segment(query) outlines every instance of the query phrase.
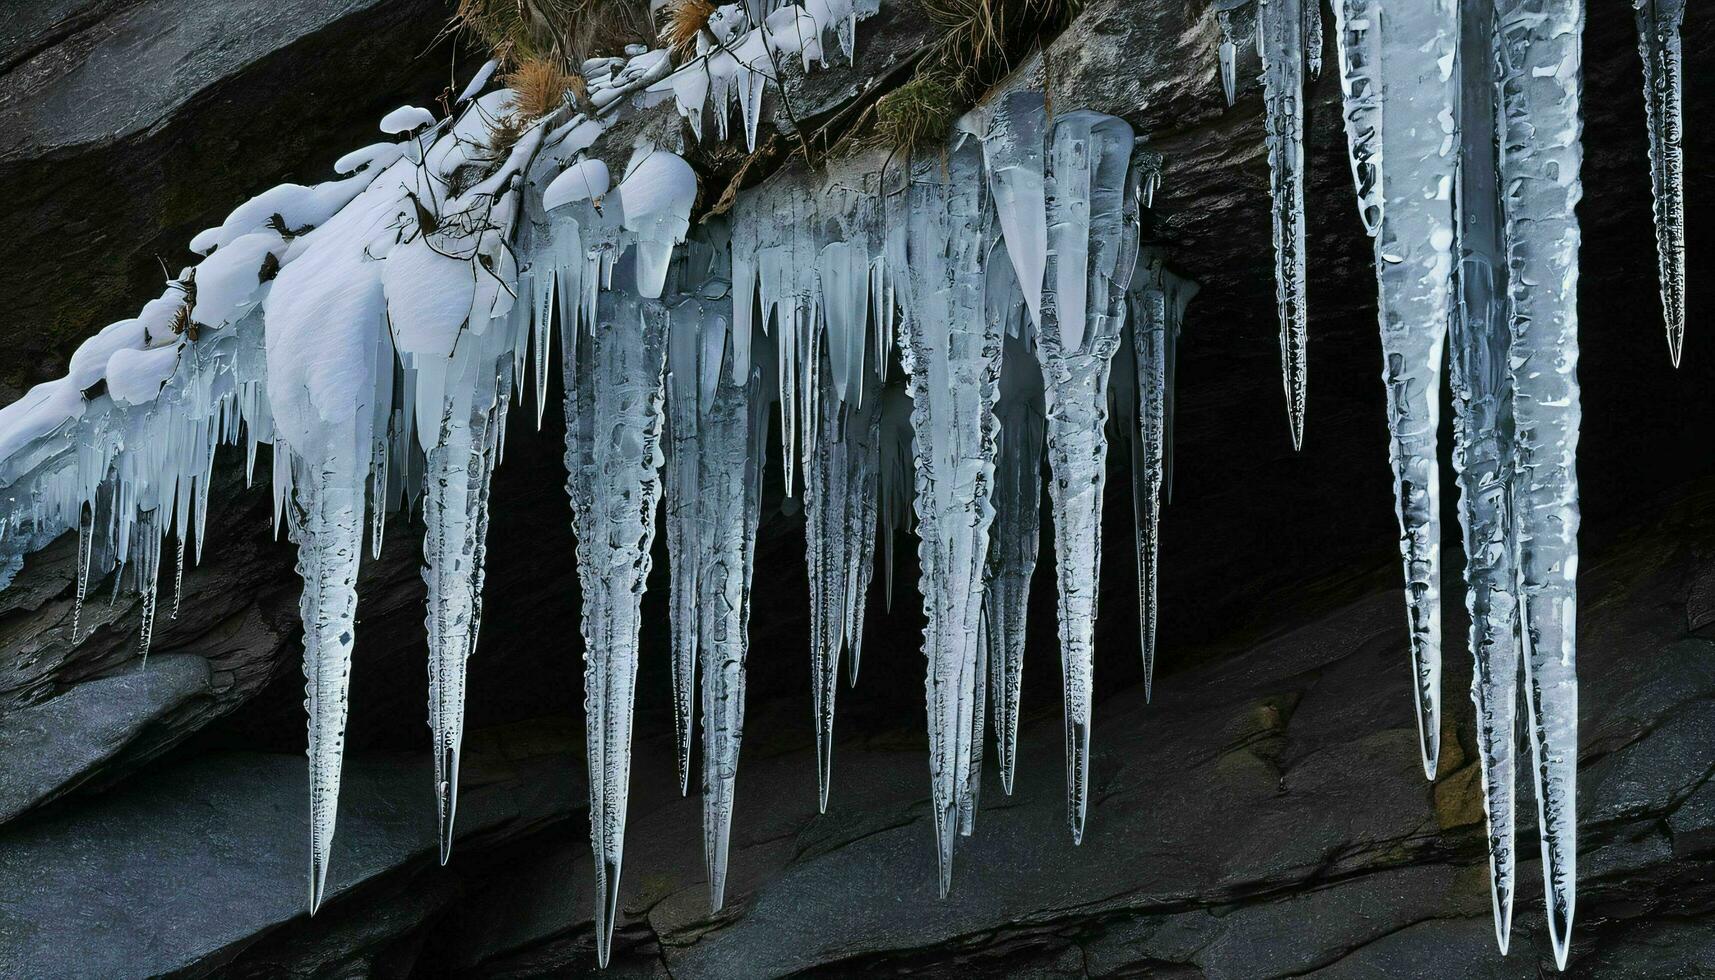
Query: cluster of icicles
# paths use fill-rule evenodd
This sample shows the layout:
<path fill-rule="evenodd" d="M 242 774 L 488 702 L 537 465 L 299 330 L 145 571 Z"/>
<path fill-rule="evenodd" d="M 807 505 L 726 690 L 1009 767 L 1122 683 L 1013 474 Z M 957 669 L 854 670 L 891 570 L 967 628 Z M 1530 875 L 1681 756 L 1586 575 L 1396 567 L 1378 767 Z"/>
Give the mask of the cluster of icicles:
<path fill-rule="evenodd" d="M 1514 744 L 1521 675 L 1531 739 L 1550 935 L 1558 966 L 1565 966 L 1575 908 L 1577 709 L 1575 650 L 1578 507 L 1575 462 L 1580 413 L 1576 368 L 1581 122 L 1583 0 L 1332 0 L 1344 119 L 1360 219 L 1375 242 L 1383 365 L 1422 755 L 1426 774 L 1435 777 L 1440 742 L 1441 548 L 1438 429 L 1445 357 L 1454 415 L 1453 463 L 1458 474 L 1478 737 L 1487 812 L 1494 919 L 1500 948 L 1508 946 L 1514 891 Z M 1229 105 L 1236 97 L 1241 65 L 1257 63 L 1266 110 L 1283 374 L 1293 445 L 1303 439 L 1307 366 L 1303 113 L 1304 83 L 1322 70 L 1323 24 L 1317 0 L 1217 0 L 1221 74 Z M 1684 243 L 1680 122 L 1682 0 L 1633 0 L 1643 65 L 1663 309 L 1671 358 L 1679 365 L 1684 334 Z"/>
<path fill-rule="evenodd" d="M 200 546 L 215 445 L 273 443 L 275 511 L 299 546 L 312 797 L 310 907 L 321 902 L 335 820 L 361 551 L 379 553 L 386 512 L 422 509 L 436 799 L 443 862 L 453 839 L 466 666 L 479 626 L 490 475 L 503 452 L 507 410 L 532 380 L 539 423 L 558 329 L 583 626 L 598 954 L 605 964 L 617 911 L 642 595 L 662 496 L 671 569 L 672 678 L 681 790 L 688 788 L 700 689 L 705 840 L 711 905 L 722 903 L 744 704 L 744 659 L 767 412 L 779 404 L 787 487 L 805 495 L 818 778 L 825 809 L 841 659 L 855 683 L 875 544 L 915 525 L 920 542 L 933 824 L 944 894 L 956 838 L 973 830 L 985 727 L 993 726 L 1004 789 L 1011 791 L 1027 591 L 1037 558 L 1043 456 L 1051 475 L 1071 834 L 1080 836 L 1087 797 L 1096 590 L 1110 405 L 1132 441 L 1142 657 L 1153 664 L 1158 513 L 1171 474 L 1172 374 L 1181 319 L 1195 289 L 1138 240 L 1158 172 L 1123 120 L 1087 111 L 1049 113 L 1040 94 L 1013 92 L 970 114 L 939 155 L 909 165 L 864 152 L 807 173 L 795 164 L 738 199 L 731 218 L 690 225 L 697 176 L 679 156 L 644 145 L 616 181 L 587 151 L 614 115 L 670 97 L 699 136 L 708 115 L 720 136 L 736 103 L 750 145 L 781 55 L 822 64 L 829 30 L 849 60 L 864 0 L 722 6 L 683 65 L 650 50 L 584 67 L 598 113 L 551 112 L 503 154 L 489 148 L 490 126 L 511 99 L 479 73 L 451 120 L 406 107 L 382 123 L 402 137 L 343 157 L 339 181 L 267 191 L 192 243 L 206 257 L 135 318 L 110 326 L 78 349 L 68 375 L 0 411 L 0 584 L 30 551 L 73 526 L 79 530 L 78 609 L 90 582 L 117 568 L 142 591 L 146 651 L 165 536 Z M 1514 889 L 1513 732 L 1523 671 L 1554 952 L 1563 965 L 1573 917 L 1575 868 L 1576 307 L 1581 3 L 1577 0 L 1427 0 L 1405 4 L 1336 0 L 1336 36 L 1359 212 L 1376 245 L 1386 388 L 1424 769 L 1434 775 L 1440 736 L 1440 545 L 1437 426 L 1447 341 L 1497 938 L 1507 946 Z M 1320 70 L 1322 21 L 1312 0 L 1218 0 L 1222 75 L 1231 98 L 1242 66 L 1259 57 L 1267 110 L 1284 372 L 1294 443 L 1302 441 L 1306 359 L 1302 115 L 1304 76 Z M 1676 359 L 1682 330 L 1678 2 L 1636 0 L 1648 81 L 1664 300 Z"/>

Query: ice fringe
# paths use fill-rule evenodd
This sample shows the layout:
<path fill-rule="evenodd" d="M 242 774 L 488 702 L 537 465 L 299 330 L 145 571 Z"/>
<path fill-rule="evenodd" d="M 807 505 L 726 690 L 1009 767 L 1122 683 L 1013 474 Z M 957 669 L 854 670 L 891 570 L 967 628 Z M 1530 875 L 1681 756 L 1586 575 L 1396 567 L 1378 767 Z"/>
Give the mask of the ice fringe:
<path fill-rule="evenodd" d="M 72 527 L 79 531 L 74 633 L 91 581 L 115 569 L 144 594 L 146 652 L 164 535 L 202 546 L 214 446 L 244 440 L 249 474 L 263 442 L 275 445 L 274 509 L 300 548 L 311 785 L 311 909 L 327 895 L 362 548 L 379 552 L 385 512 L 423 497 L 437 803 L 443 860 L 452 841 L 465 668 L 480 622 L 488 479 L 502 451 L 507 407 L 533 366 L 539 413 L 556 319 L 567 394 L 569 476 L 586 598 L 586 646 L 599 956 L 606 961 L 616 917 L 628 780 L 637 611 L 657 502 L 667 494 L 676 590 L 698 621 L 679 625 L 681 786 L 688 783 L 692 688 L 702 678 L 704 830 L 711 905 L 722 903 L 743 709 L 743 667 L 765 404 L 779 390 L 789 473 L 803 467 L 814 601 L 819 795 L 826 804 L 838 660 L 855 669 L 875 540 L 911 526 L 904 474 L 913 473 L 922 518 L 934 823 L 944 888 L 955 836 L 974 827 L 985 716 L 992 707 L 1004 786 L 1011 791 L 1025 603 L 1036 554 L 1043 440 L 1052 467 L 1067 724 L 1069 818 L 1077 834 L 1085 797 L 1106 392 L 1114 351 L 1130 344 L 1113 396 L 1125 389 L 1138 523 L 1140 647 L 1152 663 L 1157 509 L 1171 478 L 1173 344 L 1187 286 L 1137 248 L 1136 211 L 1154 176 L 1130 156 L 1131 131 L 1109 116 L 1043 112 L 1040 96 L 1011 96 L 992 113 L 981 164 L 968 136 L 949 147 L 947 174 L 915 172 L 903 187 L 879 187 L 873 159 L 824 186 L 740 196 L 729 258 L 719 229 L 683 247 L 697 180 L 684 160 L 643 146 L 611 188 L 604 164 L 585 155 L 604 123 L 558 110 L 497 156 L 485 131 L 509 95 L 472 85 L 453 120 L 406 107 L 392 127 L 413 136 L 346 154 L 339 181 L 271 189 L 195 240 L 204 257 L 133 318 L 110 326 L 79 349 L 69 375 L 0 410 L 0 579 L 11 577 L 25 553 Z M 1456 112 L 1443 94 L 1402 133 L 1371 83 L 1345 85 L 1360 197 L 1372 176 L 1385 311 L 1414 330 L 1390 339 L 1388 368 L 1413 421 L 1434 415 L 1433 334 L 1450 321 L 1456 440 L 1498 940 L 1506 947 L 1513 889 L 1510 776 L 1515 664 L 1524 666 L 1555 952 L 1563 962 L 1574 912 L 1576 685 L 1573 663 L 1577 412 L 1575 318 L 1579 5 L 1569 0 L 1505 0 L 1496 26 L 1486 0 L 1465 0 L 1457 63 L 1447 40 L 1449 0 L 1412 14 L 1442 18 L 1434 51 L 1399 51 L 1358 0 L 1338 5 L 1342 72 L 1390 79 L 1403 59 L 1423 59 L 1411 84 L 1460 90 Z M 1261 8 L 1222 3 L 1224 29 L 1260 14 L 1284 264 L 1292 270 L 1302 71 L 1314 72 L 1320 19 L 1309 4 L 1272 0 Z M 724 44 L 751 35 L 812 61 L 828 28 L 846 48 L 862 4 L 769 5 L 795 22 L 791 35 L 726 14 Z M 607 64 L 600 92 L 612 112 L 686 83 L 655 54 Z M 904 318 L 913 401 L 887 371 L 895 319 Z M 1243 28 L 1230 34 L 1232 83 L 1253 44 Z M 1431 526 L 1408 521 L 1420 557 L 1440 545 Z M 1418 179 L 1434 192 L 1403 206 L 1393 191 Z M 1415 445 L 1411 466 L 1435 459 L 1433 445 Z M 1441 223 L 1418 237 L 1397 230 L 1422 220 Z M 936 369 L 975 383 L 933 385 Z M 673 442 L 662 487 L 663 435 Z"/>

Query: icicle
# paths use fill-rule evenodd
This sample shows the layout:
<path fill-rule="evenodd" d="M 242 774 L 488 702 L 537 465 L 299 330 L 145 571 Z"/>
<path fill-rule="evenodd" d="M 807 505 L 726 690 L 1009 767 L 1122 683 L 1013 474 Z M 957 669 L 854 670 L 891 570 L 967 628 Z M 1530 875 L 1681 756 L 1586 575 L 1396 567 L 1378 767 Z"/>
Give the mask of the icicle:
<path fill-rule="evenodd" d="M 1508 372 L 1509 335 L 1506 319 L 1506 270 L 1495 138 L 1494 0 L 1461 0 L 1460 125 L 1462 139 L 1458 192 L 1458 301 L 1450 325 L 1456 471 L 1460 490 L 1459 511 L 1466 557 L 1466 605 L 1471 621 L 1469 642 L 1474 662 L 1472 689 L 1488 831 L 1492 907 L 1498 945 L 1503 954 L 1508 950 L 1515 890 L 1514 806 L 1517 685 L 1520 658 L 1509 493 L 1511 482 L 1512 394 Z"/>
<path fill-rule="evenodd" d="M 873 372 L 864 372 L 858 379 L 862 387 L 850 392 L 850 402 L 842 401 L 831 386 L 821 390 L 817 399 L 816 445 L 805 461 L 805 496 L 807 559 L 810 574 L 813 704 L 816 721 L 819 812 L 826 812 L 831 777 L 834 711 L 841 654 L 848 649 L 856 656 L 875 536 L 881 411 L 880 388 Z"/>
<path fill-rule="evenodd" d="M 980 661 L 979 632 L 998 429 L 993 412 L 998 393 L 1002 335 L 996 319 L 984 316 L 985 266 L 991 240 L 978 145 L 961 135 L 943 158 L 914 165 L 904 192 L 890 197 L 889 233 L 907 250 L 899 267 L 905 284 L 903 349 L 913 407 L 910 421 L 916 436 L 916 507 L 925 616 L 926 691 L 932 784 L 932 824 L 936 835 L 940 894 L 949 892 L 960 810 L 970 806 L 973 719 Z"/>
<path fill-rule="evenodd" d="M 498 325 L 490 323 L 487 334 L 462 333 L 451 362 L 454 376 L 436 426 L 438 434 L 428 450 L 423 512 L 426 526 L 423 577 L 429 590 L 425 623 L 429 642 L 429 721 L 433 736 L 434 784 L 441 863 L 448 861 L 453 841 L 464 718 L 468 658 L 474 653 L 480 623 L 482 563 L 486 547 L 487 498 L 506 406 L 502 390 L 510 391 L 511 360 Z"/>
<path fill-rule="evenodd" d="M 984 611 L 988 684 L 1002 791 L 1012 794 L 1030 584 L 1039 553 L 1045 408 L 1041 373 L 1028 344 L 1017 336 L 1006 337 L 997 411 L 1001 431 L 994 495 L 995 519 L 985 579 Z M 1005 256 L 990 256 L 991 283 L 996 263 L 1005 264 Z"/>
<path fill-rule="evenodd" d="M 160 554 L 162 542 L 162 532 L 159 512 L 157 506 L 138 512 L 134 528 L 135 540 L 134 553 L 141 599 L 139 650 L 145 665 L 151 647 L 157 602 Z"/>
<path fill-rule="evenodd" d="M 666 336 L 664 311 L 638 300 L 631 257 L 619 261 L 613 279 L 616 288 L 602 293 L 587 343 L 561 350 L 565 371 L 568 488 L 576 531 L 585 662 L 586 747 L 590 776 L 590 820 L 597 881 L 596 929 L 598 960 L 606 966 L 617 914 L 630 767 L 633 706 L 642 597 L 650 568 L 656 508 L 662 491 L 660 471 Z"/>
<path fill-rule="evenodd" d="M 1321 0 L 1303 0 L 1304 42 L 1307 72 L 1311 80 L 1319 79 L 1322 68 L 1322 57 L 1325 44 L 1321 6 Z M 1341 0 L 1333 0 L 1337 5 Z"/>
<path fill-rule="evenodd" d="M 176 620 L 180 611 L 183 594 L 183 584 L 186 554 L 186 540 L 185 533 L 182 529 L 178 535 L 177 543 L 174 579 L 174 595 L 170 618 Z"/>
<path fill-rule="evenodd" d="M 1053 475 L 1050 485 L 1056 533 L 1056 563 L 1067 760 L 1068 823 L 1075 842 L 1080 841 L 1087 804 L 1090 724 L 1093 695 L 1093 641 L 1101 544 L 1100 524 L 1107 444 L 1105 433 L 1109 372 L 1124 321 L 1125 296 L 1136 262 L 1140 179 L 1126 179 L 1134 135 L 1123 119 L 1080 110 L 1055 117 L 1046 156 L 1047 214 L 1027 222 L 1046 221 L 1048 250 L 1036 350 L 1044 378 L 1048 454 Z M 990 175 L 1024 163 L 1029 152 L 1010 135 L 1027 129 L 1015 121 L 992 129 L 986 147 Z M 995 117 L 1044 112 L 1040 94 L 1010 96 Z M 1025 245 L 1006 239 L 1015 271 L 1023 268 L 1017 254 Z"/>
<path fill-rule="evenodd" d="M 71 631 L 71 639 L 74 645 L 81 641 L 80 625 L 81 611 L 88 592 L 95 533 L 95 504 L 92 500 L 88 505 L 79 505 L 79 535 L 77 577 Z"/>
<path fill-rule="evenodd" d="M 311 798 L 310 914 L 319 909 L 325 890 L 340 787 L 357 598 L 355 586 L 362 543 L 363 474 L 355 462 L 356 439 L 350 439 L 344 452 L 331 452 L 315 463 L 291 456 L 288 463 L 295 471 L 288 515 L 289 533 L 299 546 L 297 569 L 304 582 L 301 604 L 305 648 L 306 708 L 309 719 L 308 750 Z"/>
<path fill-rule="evenodd" d="M 1224 95 L 1229 108 L 1236 102 L 1240 75 L 1255 64 L 1258 56 L 1257 33 L 1258 14 L 1255 0 L 1217 0 L 1215 7 L 1222 38 L 1219 50 L 1220 72 Z"/>
<path fill-rule="evenodd" d="M 1333 0 L 1343 105 L 1343 115 L 1360 218 L 1367 234 L 1373 237 L 1379 230 L 1383 212 L 1380 178 L 1383 148 L 1381 142 L 1382 88 L 1378 72 L 1381 61 L 1381 13 L 1379 0 Z"/>
<path fill-rule="evenodd" d="M 694 719 L 699 631 L 699 581 L 703 532 L 699 511 L 701 456 L 700 436 L 704 426 L 700 393 L 701 319 L 695 307 L 675 309 L 667 340 L 665 402 L 667 415 L 664 484 L 667 544 L 670 566 L 671 685 L 677 769 L 681 796 L 688 792 Z"/>
<path fill-rule="evenodd" d="M 1575 465 L 1581 411 L 1576 372 L 1578 349 L 1576 292 L 1580 233 L 1575 208 L 1581 197 L 1581 45 L 1584 20 L 1583 0 L 1504 0 L 1499 4 L 1500 172 L 1507 241 L 1515 447 L 1512 494 L 1524 659 L 1550 935 L 1558 966 L 1565 966 L 1575 908 L 1576 850 L 1577 681 L 1575 644 L 1578 501 Z"/>
<path fill-rule="evenodd" d="M 1648 120 L 1654 221 L 1657 241 L 1661 294 L 1671 359 L 1676 368 L 1680 364 L 1685 328 L 1685 293 L 1686 289 L 1682 127 L 1682 52 L 1681 29 L 1686 0 L 1633 0 L 1644 76 L 1644 97 Z"/>
<path fill-rule="evenodd" d="M 1304 72 L 1302 0 L 1260 0 L 1259 35 L 1264 70 L 1262 77 L 1266 106 L 1265 117 L 1271 178 L 1272 216 L 1283 378 L 1294 450 L 1302 449 L 1307 391 L 1307 333 L 1303 118 L 1302 100 Z"/>
<path fill-rule="evenodd" d="M 711 913 L 723 906 L 744 711 L 745 667 L 756 532 L 760 515 L 761 480 L 767 400 L 763 397 L 761 364 L 752 364 L 745 374 L 734 378 L 727 349 L 730 296 L 725 294 L 726 243 L 719 228 L 710 232 L 719 269 L 699 268 L 703 242 L 693 242 L 688 298 L 674 312 L 673 328 L 699 339 L 698 374 L 715 379 L 708 399 L 694 401 L 700 407 L 694 504 L 698 529 L 697 598 L 694 618 L 701 661 L 703 726 L 703 828 Z"/>
<path fill-rule="evenodd" d="M 1156 648 L 1157 596 L 1160 510 L 1168 442 L 1169 372 L 1172 338 L 1178 331 L 1185 307 L 1198 289 L 1197 285 L 1178 278 L 1164 268 L 1164 256 L 1152 249 L 1139 258 L 1139 277 L 1129 298 L 1137 399 L 1137 423 L 1128 426 L 1132 439 L 1133 498 L 1138 564 L 1140 641 L 1144 669 L 1146 702 L 1151 699 Z"/>
<path fill-rule="evenodd" d="M 1408 7 L 1392 8 L 1381 28 L 1380 84 L 1389 95 L 1381 135 L 1386 163 L 1380 170 L 1384 203 L 1381 228 L 1375 241 L 1383 364 L 1397 515 L 1400 524 L 1412 666 L 1422 758 L 1426 777 L 1435 778 L 1440 740 L 1440 468 L 1437 443 L 1442 385 L 1441 372 L 1451 297 L 1454 234 L 1453 189 L 1457 172 L 1457 80 L 1454 76 L 1459 31 L 1458 0 L 1426 0 Z"/>

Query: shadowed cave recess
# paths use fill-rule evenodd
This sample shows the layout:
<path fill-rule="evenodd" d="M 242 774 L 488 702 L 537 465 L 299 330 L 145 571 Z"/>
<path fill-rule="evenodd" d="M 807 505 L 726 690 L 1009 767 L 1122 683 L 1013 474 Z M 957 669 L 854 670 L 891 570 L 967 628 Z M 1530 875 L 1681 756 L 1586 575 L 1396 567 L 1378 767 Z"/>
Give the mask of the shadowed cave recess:
<path fill-rule="evenodd" d="M 422 505 L 389 516 L 379 557 L 363 542 L 337 823 L 316 915 L 304 903 L 309 811 L 298 549 L 275 530 L 266 447 L 247 491 L 244 441 L 215 452 L 205 533 L 175 601 L 169 534 L 146 664 L 137 641 L 145 610 L 131 583 L 93 577 L 78 603 L 79 533 L 43 536 L 0 599 L 0 969 L 5 975 L 604 976 L 1534 976 L 1554 972 L 1523 703 L 1517 733 L 1517 899 L 1506 956 L 1497 949 L 1478 730 L 1472 707 L 1453 411 L 1439 415 L 1442 700 L 1436 780 L 1425 781 L 1401 571 L 1373 247 L 1355 204 L 1331 7 L 1320 77 L 1303 79 L 1305 390 L 1302 448 L 1294 450 L 1283 381 L 1264 74 L 1245 4 L 1089 0 L 1026 50 L 976 103 L 979 137 L 1019 92 L 1047 91 L 1049 125 L 1081 108 L 1123 119 L 1160 175 L 1135 237 L 1198 290 L 1185 312 L 1172 381 L 1171 494 L 1161 511 L 1157 651 L 1150 697 L 1140 659 L 1131 419 L 1109 419 L 1086 813 L 1077 845 L 1068 829 L 1054 514 L 1043 461 L 1040 559 L 1029 585 L 1014 784 L 1003 792 L 993 732 L 983 727 L 971 834 L 958 837 L 945 898 L 938 865 L 918 536 L 902 530 L 876 546 L 855 685 L 840 664 L 825 812 L 820 812 L 804 464 L 787 494 L 779 403 L 751 422 L 762 450 L 739 764 L 721 906 L 712 912 L 702 796 L 705 704 L 697 697 L 686 795 L 675 738 L 671 466 L 641 607 L 624 862 L 611 923 L 597 923 L 577 541 L 568 500 L 560 336 L 545 375 L 524 360 L 489 496 L 480 629 L 466 679 L 455 838 L 438 847 Z M 1666 350 L 1642 69 L 1633 10 L 1600 2 L 1583 26 L 1579 319 L 1577 916 L 1563 970 L 1574 977 L 1699 976 L 1715 958 L 1715 513 L 1715 342 L 1699 324 L 1711 214 L 1694 179 L 1684 205 L 1687 322 L 1677 368 Z M 160 292 L 162 271 L 201 261 L 184 246 L 246 199 L 283 182 L 317 185 L 347 150 L 411 138 L 374 130 L 402 102 L 444 119 L 487 56 L 468 36 L 442 37 L 448 11 L 438 0 L 312 2 L 291 19 L 244 1 L 64 0 L 31 8 L 0 31 L 0 174 L 17 227 L 0 245 L 0 284 L 18 298 L 0 398 L 74 372 L 79 344 Z M 580 160 L 599 162 L 619 199 L 642 142 L 683 158 L 696 181 L 692 242 L 733 186 L 732 242 L 770 243 L 740 216 L 772 186 L 845 174 L 831 155 L 806 179 L 796 133 L 841 128 L 906 79 L 946 24 L 911 0 L 887 0 L 857 23 L 850 60 L 830 27 L 823 65 L 785 68 L 786 99 L 767 83 L 752 152 L 740 110 L 695 138 L 673 102 L 626 89 Z M 1684 13 L 1683 152 L 1694 177 L 1708 168 L 1712 18 L 1696 6 Z M 958 186 L 959 149 L 890 161 L 925 186 Z M 611 65 L 592 92 L 624 90 L 641 53 Z M 779 321 L 751 356 L 774 373 Z M 651 233 L 626 226 L 616 240 L 642 253 Z M 1129 338 L 1113 371 L 1132 370 Z"/>

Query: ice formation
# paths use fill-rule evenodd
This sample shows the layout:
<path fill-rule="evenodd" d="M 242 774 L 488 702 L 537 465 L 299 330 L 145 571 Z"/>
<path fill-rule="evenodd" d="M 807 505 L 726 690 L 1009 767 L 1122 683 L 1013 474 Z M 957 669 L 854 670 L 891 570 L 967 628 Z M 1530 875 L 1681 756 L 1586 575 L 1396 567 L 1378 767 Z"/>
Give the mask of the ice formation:
<path fill-rule="evenodd" d="M 1513 752 L 1518 672 L 1522 660 L 1533 750 L 1550 927 L 1557 963 L 1565 963 L 1574 908 L 1577 699 L 1575 663 L 1577 488 L 1574 464 L 1579 422 L 1576 316 L 1582 12 L 1581 0 L 1439 0 L 1386 10 L 1353 1 L 1339 5 L 1343 84 L 1352 165 L 1366 222 L 1374 215 L 1384 369 L 1417 713 L 1426 775 L 1434 777 L 1440 738 L 1440 525 L 1438 428 L 1444 343 L 1451 338 L 1450 368 L 1471 645 L 1497 941 L 1508 946 L 1514 893 Z"/>
<path fill-rule="evenodd" d="M 1397 515 L 1399 519 L 1420 742 L 1426 776 L 1435 777 L 1440 739 L 1440 468 L 1437 441 L 1442 395 L 1442 368 L 1451 297 L 1454 236 L 1454 186 L 1457 169 L 1457 61 L 1459 9 L 1457 0 L 1427 0 L 1419 4 L 1389 8 L 1380 25 L 1378 80 L 1388 100 L 1382 107 L 1378 136 L 1384 161 L 1379 168 L 1382 208 L 1375 248 L 1385 389 Z M 1403 116 L 1402 125 L 1388 125 L 1390 115 Z"/>
<path fill-rule="evenodd" d="M 1668 344 L 1673 365 L 1680 364 L 1685 328 L 1685 293 L 1686 289 L 1682 127 L 1682 47 L 1680 30 L 1687 0 L 1633 0 L 1644 79 L 1644 98 L 1648 121 L 1652 190 L 1662 298 Z"/>
<path fill-rule="evenodd" d="M 1308 342 L 1308 315 L 1306 297 L 1303 107 L 1305 65 L 1305 0 L 1257 0 L 1258 44 L 1261 54 L 1272 202 L 1272 214 L 1283 387 L 1287 401 L 1290 432 L 1294 448 L 1302 448 L 1307 394 Z M 1320 13 L 1314 15 L 1320 39 Z"/>
<path fill-rule="evenodd" d="M 446 118 L 407 105 L 382 120 L 388 140 L 342 156 L 335 181 L 264 191 L 191 243 L 202 257 L 138 313 L 85 341 L 61 378 L 0 411 L 0 586 L 30 552 L 71 529 L 79 534 L 73 634 L 92 583 L 106 575 L 143 595 L 142 649 L 148 652 L 166 536 L 176 539 L 175 598 L 186 560 L 200 556 L 216 445 L 245 443 L 247 475 L 271 443 L 274 514 L 298 545 L 311 796 L 310 909 L 323 900 L 335 825 L 362 553 L 379 554 L 387 513 L 421 511 L 438 852 L 447 861 L 454 837 L 466 672 L 480 633 L 490 482 L 514 400 L 545 408 L 557 344 L 567 426 L 565 455 L 580 584 L 598 955 L 605 964 L 618 914 L 643 592 L 660 505 L 671 567 L 672 686 L 680 792 L 688 791 L 700 704 L 705 857 L 711 908 L 723 905 L 743 724 L 749 614 L 769 410 L 779 405 L 786 492 L 804 496 L 818 805 L 828 807 L 840 662 L 855 684 L 878 541 L 890 603 L 897 535 L 919 534 L 932 823 L 944 894 L 957 838 L 975 830 L 985 729 L 993 729 L 1003 789 L 1013 789 L 1028 596 L 1040 549 L 1044 462 L 1054 530 L 1069 829 L 1081 840 L 1089 789 L 1096 605 L 1110 405 L 1130 447 L 1141 655 L 1152 692 L 1162 505 L 1171 494 L 1174 368 L 1186 307 L 1196 290 L 1139 231 L 1161 168 L 1121 118 L 1076 109 L 1051 113 L 1042 93 L 1008 90 L 963 118 L 940 152 L 901 162 L 871 148 L 808 166 L 794 159 L 735 199 L 730 217 L 691 223 L 698 174 L 668 148 L 639 143 L 624 168 L 594 149 L 614 118 L 671 96 L 697 136 L 711 117 L 720 136 L 734 102 L 751 147 L 784 64 L 825 64 L 830 32 L 847 59 L 874 0 L 809 0 L 720 6 L 681 65 L 658 50 L 587 63 L 593 114 L 564 103 L 497 148 L 493 133 L 511 100 L 485 65 Z M 1379 3 L 1340 0 L 1336 36 L 1351 163 L 1365 227 L 1375 238 L 1384 367 L 1424 765 L 1433 775 L 1439 724 L 1438 419 L 1444 344 L 1448 355 L 1497 938 L 1506 948 L 1514 890 L 1512 779 L 1518 672 L 1523 670 L 1554 950 L 1565 961 L 1575 881 L 1576 269 L 1581 6 L 1577 0 L 1431 0 L 1378 17 Z M 1221 68 L 1230 99 L 1254 60 L 1265 93 L 1285 384 L 1295 445 L 1302 440 L 1305 350 L 1302 94 L 1322 52 L 1319 6 L 1299 0 L 1220 0 Z M 1639 3 L 1653 103 L 1660 214 L 1677 215 L 1677 5 Z"/>
<path fill-rule="evenodd" d="M 1067 769 L 1068 824 L 1075 841 L 1081 841 L 1087 800 L 1097 582 L 1101 550 L 1100 517 L 1106 470 L 1106 432 L 1109 372 L 1125 321 L 1126 293 L 1136 266 L 1140 183 L 1130 165 L 1134 137 L 1130 126 L 1118 118 L 1080 110 L 1049 118 L 1041 93 L 1011 93 L 996 111 L 984 146 L 995 198 L 1008 217 L 1001 222 L 1009 256 L 1030 309 L 1044 387 L 1051 502 L 1055 529 Z"/>

